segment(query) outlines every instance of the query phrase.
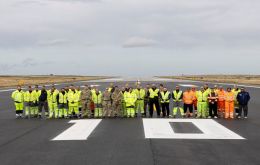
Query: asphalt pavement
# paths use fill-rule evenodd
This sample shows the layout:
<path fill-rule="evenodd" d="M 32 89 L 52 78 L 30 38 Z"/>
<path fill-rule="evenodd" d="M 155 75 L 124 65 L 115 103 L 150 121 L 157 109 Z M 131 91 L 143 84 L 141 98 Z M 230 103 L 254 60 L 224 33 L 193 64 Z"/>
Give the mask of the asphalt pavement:
<path fill-rule="evenodd" d="M 259 101 L 260 93 L 260 88 L 249 87 L 247 88 L 252 98 L 249 105 L 249 119 L 234 120 L 214 119 L 215 122 L 245 139 L 192 139 L 192 134 L 190 139 L 152 138 L 146 138 L 146 132 L 143 125 L 143 119 L 139 118 L 131 119 L 104 119 L 99 123 L 85 140 L 79 140 L 53 141 L 52 139 L 69 129 L 74 125 L 70 120 L 64 119 L 50 120 L 28 119 L 15 119 L 14 105 L 10 97 L 12 91 L 0 91 L 0 165 L 81 165 L 85 164 L 90 165 L 134 165 L 138 164 L 143 165 L 183 165 L 220 165 L 260 165 L 260 159 L 259 153 L 260 149 L 260 119 L 260 105 Z M 184 90 L 189 84 L 200 86 L 204 84 L 199 82 L 179 81 L 175 81 L 164 79 L 141 79 L 143 85 L 150 83 L 163 84 L 171 90 L 178 84 Z M 110 82 L 115 82 L 116 85 L 122 86 L 126 83 L 133 87 L 136 79 L 117 79 L 105 81 L 106 80 L 73 83 L 76 85 L 82 85 L 86 83 L 94 85 L 100 85 L 100 90 L 104 90 L 108 86 Z M 181 123 L 176 125 L 181 133 L 185 127 Z M 187 124 L 191 130 L 195 126 Z M 56 87 L 58 88 L 65 86 L 61 84 Z M 189 133 L 186 129 L 184 133 Z M 197 119 L 200 120 L 209 120 L 207 119 Z M 222 85 L 226 87 L 231 85 Z M 157 119 L 161 121 L 166 119 Z M 190 133 L 194 133 L 193 129 Z M 208 84 L 212 86 L 215 84 Z"/>

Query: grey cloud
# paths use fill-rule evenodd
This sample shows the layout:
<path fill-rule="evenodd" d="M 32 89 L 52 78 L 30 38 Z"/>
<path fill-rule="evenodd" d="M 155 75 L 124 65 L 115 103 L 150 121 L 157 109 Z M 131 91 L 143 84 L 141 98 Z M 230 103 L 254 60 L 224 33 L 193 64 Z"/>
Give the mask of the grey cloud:
<path fill-rule="evenodd" d="M 47 65 L 54 64 L 54 61 L 46 60 L 48 61 L 43 61 L 32 58 L 26 58 L 18 62 L 8 63 L 0 63 L 0 73 L 5 74 L 3 73 L 10 72 L 21 69 L 29 68 L 33 68 L 37 66 Z M 15 60 L 14 58 L 13 60 Z"/>
<path fill-rule="evenodd" d="M 37 45 L 42 46 L 54 46 L 68 44 L 70 43 L 70 41 L 66 39 L 61 39 L 63 38 L 59 39 L 55 39 L 47 40 L 43 40 L 38 42 Z"/>
<path fill-rule="evenodd" d="M 123 44 L 123 47 L 127 48 L 140 47 L 146 47 L 153 46 L 159 43 L 155 40 L 143 37 L 138 37 L 134 36 L 136 37 L 131 37 L 126 40 Z"/>

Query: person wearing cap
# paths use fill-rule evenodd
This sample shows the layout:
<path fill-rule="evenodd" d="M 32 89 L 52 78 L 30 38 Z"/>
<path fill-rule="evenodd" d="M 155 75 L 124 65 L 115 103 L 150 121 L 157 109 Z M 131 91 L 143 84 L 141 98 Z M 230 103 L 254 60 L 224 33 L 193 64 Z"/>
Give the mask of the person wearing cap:
<path fill-rule="evenodd" d="M 227 91 L 225 94 L 225 119 L 231 118 L 232 120 L 234 117 L 234 106 L 235 96 L 233 92 L 232 93 L 230 86 L 229 88 L 228 86 Z"/>
<path fill-rule="evenodd" d="M 162 92 L 161 90 L 159 97 L 160 97 L 160 98 L 162 110 L 163 117 L 165 117 L 169 118 L 170 113 L 169 108 L 170 101 L 171 95 L 169 91 L 168 91 L 166 87 L 164 87 Z"/>
<path fill-rule="evenodd" d="M 184 111 L 182 107 L 183 107 L 182 103 L 183 93 L 180 89 L 179 86 L 176 86 L 174 91 L 172 92 L 173 104 L 173 117 L 175 118 L 178 112 L 178 110 L 179 110 L 182 117 L 184 117 Z"/>
<path fill-rule="evenodd" d="M 236 117 L 238 117 L 239 111 L 239 104 L 237 100 L 237 96 L 240 91 L 241 93 L 241 91 L 236 84 L 235 86 L 234 84 L 234 89 L 233 87 L 232 91 L 234 94 L 235 99 L 234 104 L 235 111 Z"/>
<path fill-rule="evenodd" d="M 208 93 L 206 92 L 204 86 L 203 88 L 202 86 L 200 91 L 198 91 L 197 96 L 198 103 L 197 108 L 198 106 L 197 118 L 206 118 L 207 103 L 208 97 Z"/>
<path fill-rule="evenodd" d="M 218 117 L 217 112 L 217 104 L 218 98 L 217 94 L 214 89 L 215 88 L 211 88 L 211 91 L 209 95 L 208 94 L 209 109 L 209 118 L 218 118 L 217 115 Z"/>
<path fill-rule="evenodd" d="M 221 85 L 219 88 L 218 94 L 217 92 L 218 98 L 218 117 L 222 117 L 220 118 L 224 117 L 225 107 L 225 91 Z"/>
<path fill-rule="evenodd" d="M 248 103 L 250 100 L 250 96 L 249 92 L 246 91 L 244 87 L 242 87 L 240 92 L 239 92 L 237 96 L 237 100 L 239 105 L 239 113 L 238 118 L 241 118 L 242 116 L 242 112 L 243 110 L 244 118 L 247 118 L 248 114 Z"/>

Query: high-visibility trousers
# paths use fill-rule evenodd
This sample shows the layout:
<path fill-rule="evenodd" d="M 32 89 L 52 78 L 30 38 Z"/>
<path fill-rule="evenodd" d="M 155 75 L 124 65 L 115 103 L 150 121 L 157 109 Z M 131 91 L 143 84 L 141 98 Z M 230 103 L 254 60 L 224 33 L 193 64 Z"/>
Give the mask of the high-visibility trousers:
<path fill-rule="evenodd" d="M 79 107 L 76 105 L 77 106 L 73 105 L 74 106 L 69 105 L 69 109 L 68 114 L 71 115 L 73 114 L 73 112 L 77 115 L 79 115 Z"/>
<path fill-rule="evenodd" d="M 15 106 L 16 110 L 19 110 L 20 111 L 24 109 L 24 103 L 16 103 L 15 101 Z"/>
<path fill-rule="evenodd" d="M 207 114 L 207 102 L 198 102 L 197 105 L 197 115 L 198 119 L 200 117 L 206 118 Z"/>
<path fill-rule="evenodd" d="M 225 104 L 225 118 L 234 118 L 234 102 L 233 101 L 231 102 L 226 101 Z"/>
<path fill-rule="evenodd" d="M 100 104 L 95 104 L 94 108 L 95 106 L 94 111 L 94 117 L 97 118 L 103 117 L 103 112 L 102 105 Z"/>
<path fill-rule="evenodd" d="M 25 116 L 34 116 L 35 114 L 35 107 L 33 102 L 25 102 Z"/>
<path fill-rule="evenodd" d="M 224 116 L 225 108 L 225 101 L 218 101 L 218 111 L 219 117 L 223 117 Z"/>
<path fill-rule="evenodd" d="M 58 104 L 56 103 L 49 103 L 49 118 L 54 118 L 52 117 L 58 118 L 58 111 L 59 113 Z"/>
<path fill-rule="evenodd" d="M 143 115 L 144 111 L 144 100 L 137 100 L 136 103 L 136 112 L 137 114 L 140 110 L 140 114 L 141 112 Z"/>
<path fill-rule="evenodd" d="M 126 105 L 125 101 L 122 101 L 121 107 L 122 105 L 121 109 L 122 113 L 121 111 L 123 117 L 126 117 L 127 115 L 126 109 Z"/>
<path fill-rule="evenodd" d="M 59 104 L 59 113 L 58 111 L 59 115 L 58 114 L 59 118 L 63 117 L 67 117 L 68 115 L 68 107 L 66 103 L 62 103 L 64 104 Z"/>
<path fill-rule="evenodd" d="M 135 117 L 135 107 L 133 106 L 128 106 L 126 107 L 127 113 L 127 117 Z"/>
<path fill-rule="evenodd" d="M 175 101 L 177 102 L 173 102 L 173 115 L 176 116 L 178 112 L 178 108 L 182 116 L 184 116 L 184 109 L 181 107 L 183 107 L 181 102 Z"/>

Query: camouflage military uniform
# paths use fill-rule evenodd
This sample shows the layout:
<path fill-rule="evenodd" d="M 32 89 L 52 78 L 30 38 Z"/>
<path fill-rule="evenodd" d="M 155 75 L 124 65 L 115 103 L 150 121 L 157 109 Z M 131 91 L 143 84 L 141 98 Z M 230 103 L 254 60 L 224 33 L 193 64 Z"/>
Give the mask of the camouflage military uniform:
<path fill-rule="evenodd" d="M 111 94 L 107 89 L 103 94 L 103 100 L 102 98 L 103 102 L 102 104 L 103 108 L 103 117 L 110 117 L 111 115 Z"/>
<path fill-rule="evenodd" d="M 122 117 L 121 110 L 122 106 L 121 108 L 122 105 L 123 95 L 119 90 L 115 90 L 112 95 L 112 101 L 113 99 L 112 108 L 113 108 L 112 112 L 112 116 Z"/>
<path fill-rule="evenodd" d="M 90 107 L 92 95 L 91 90 L 89 88 L 85 88 L 82 92 L 81 94 L 81 98 L 80 98 L 82 106 L 82 117 L 88 117 L 86 116 L 91 117 L 92 115 L 92 111 L 91 113 Z"/>

